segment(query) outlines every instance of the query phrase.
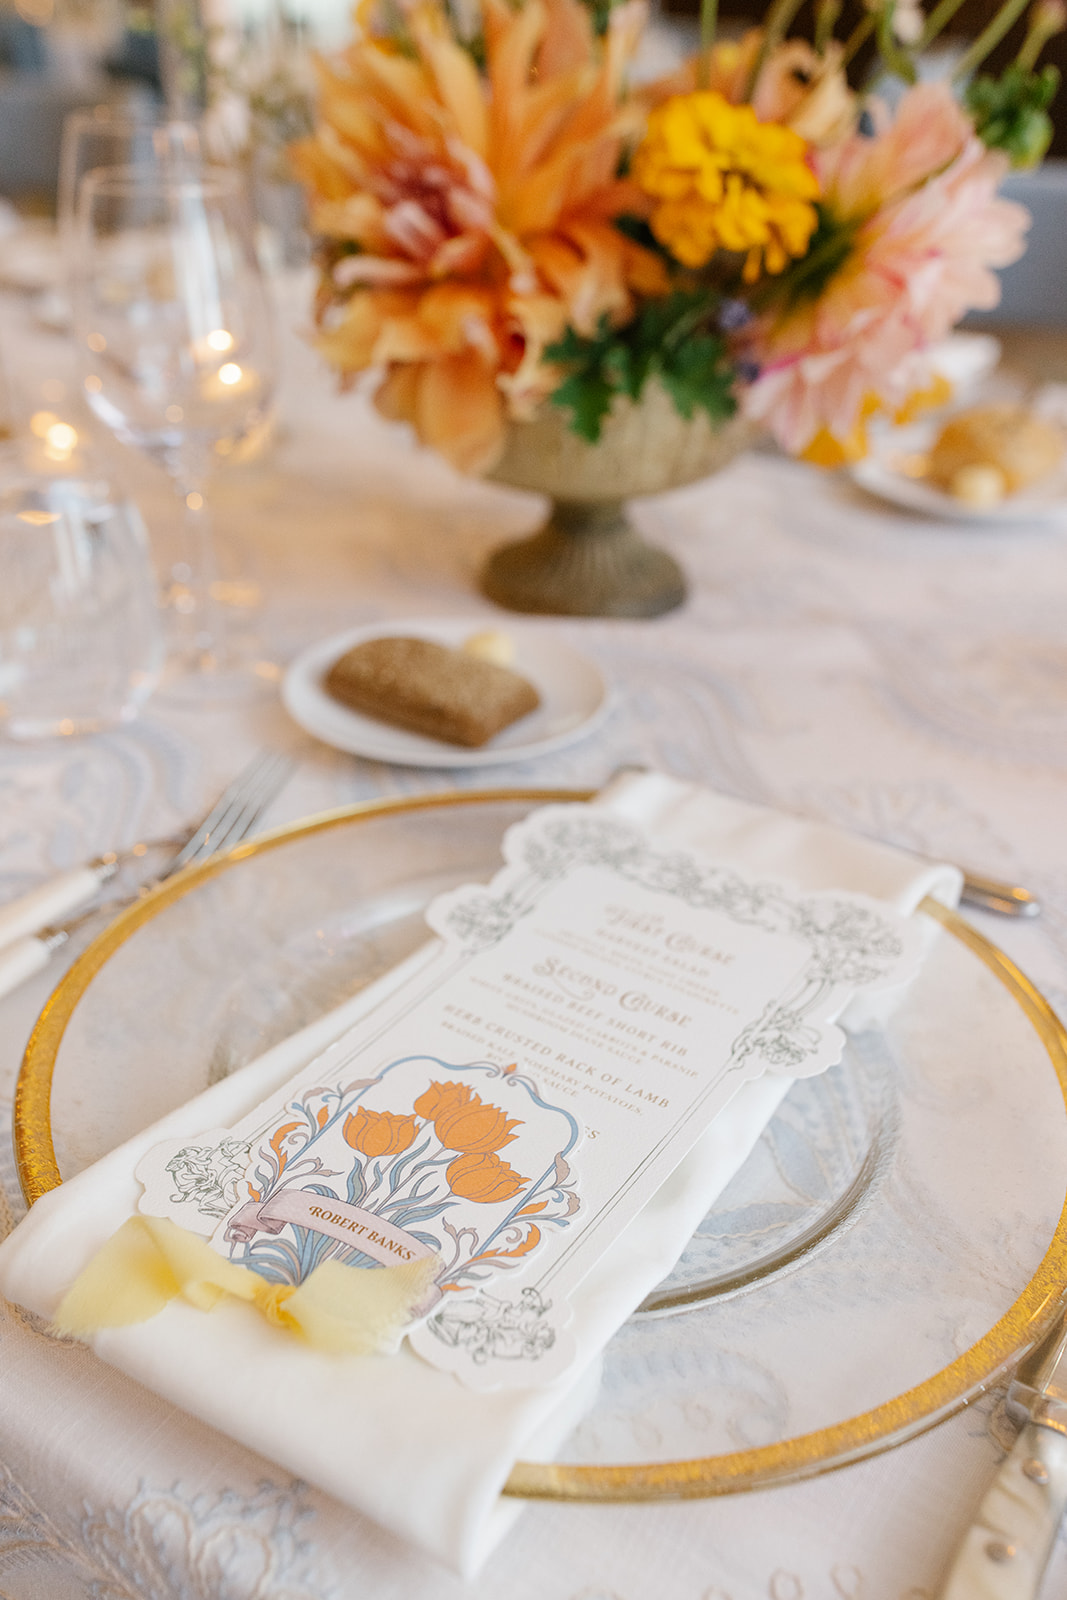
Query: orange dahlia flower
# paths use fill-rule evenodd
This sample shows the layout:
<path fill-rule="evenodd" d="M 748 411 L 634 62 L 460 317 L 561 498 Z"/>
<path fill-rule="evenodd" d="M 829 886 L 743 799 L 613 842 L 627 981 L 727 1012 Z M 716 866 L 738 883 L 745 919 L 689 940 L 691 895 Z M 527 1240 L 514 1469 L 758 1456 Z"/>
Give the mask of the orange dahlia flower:
<path fill-rule="evenodd" d="M 624 95 L 623 68 L 635 45 L 643 13 L 638 0 L 614 8 L 605 41 L 595 41 L 588 11 L 578 0 L 483 0 L 485 73 L 451 34 L 442 0 L 419 0 L 408 14 L 405 48 L 364 31 L 335 64 L 320 64 L 319 128 L 292 150 L 294 166 L 312 192 L 311 227 L 324 241 L 318 310 L 320 349 L 345 378 L 374 366 L 386 369 L 375 401 L 383 414 L 413 423 L 420 438 L 465 471 L 484 471 L 502 448 L 507 419 L 527 417 L 555 384 L 542 353 L 568 326 L 591 335 L 603 314 L 622 322 L 632 313 L 634 293 L 661 293 L 667 288 L 659 259 L 628 240 L 612 225 L 615 216 L 644 211 L 639 191 L 616 175 L 626 142 L 638 132 L 640 112 Z"/>
<path fill-rule="evenodd" d="M 509 1164 L 490 1152 L 468 1152 L 458 1156 L 446 1169 L 446 1177 L 454 1195 L 480 1203 L 492 1203 L 510 1199 L 520 1193 L 527 1179 L 516 1173 Z"/>
<path fill-rule="evenodd" d="M 398 1154 L 411 1147 L 419 1126 L 413 1116 L 386 1112 L 377 1112 L 360 1106 L 354 1114 L 347 1117 L 343 1126 L 343 1137 L 350 1146 L 369 1158 Z"/>

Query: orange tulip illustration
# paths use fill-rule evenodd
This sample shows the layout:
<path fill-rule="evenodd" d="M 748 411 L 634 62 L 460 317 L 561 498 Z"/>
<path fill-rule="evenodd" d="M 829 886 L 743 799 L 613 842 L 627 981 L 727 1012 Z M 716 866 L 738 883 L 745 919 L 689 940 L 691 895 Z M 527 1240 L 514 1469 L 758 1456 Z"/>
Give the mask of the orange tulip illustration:
<path fill-rule="evenodd" d="M 510 1130 L 521 1125 L 521 1120 L 509 1120 L 501 1108 L 486 1103 L 467 1086 L 457 1082 L 445 1083 L 435 1081 L 414 1101 L 414 1110 L 418 1115 L 433 1121 L 438 1138 L 447 1147 L 460 1152 L 487 1152 L 501 1149 L 517 1136 Z"/>
<path fill-rule="evenodd" d="M 515 1172 L 513 1168 L 493 1152 L 465 1152 L 450 1163 L 446 1172 L 447 1181 L 455 1195 L 479 1203 L 492 1203 L 510 1199 L 519 1193 L 528 1180 Z"/>
<path fill-rule="evenodd" d="M 361 1106 L 354 1114 L 346 1117 L 342 1135 L 351 1147 L 370 1158 L 399 1154 L 411 1146 L 418 1131 L 418 1125 L 414 1116 L 374 1111 Z"/>
<path fill-rule="evenodd" d="M 433 1120 L 448 1107 L 465 1105 L 471 1100 L 473 1091 L 467 1086 L 457 1081 L 445 1083 L 433 1080 L 428 1087 L 414 1102 L 415 1113 L 421 1117 Z"/>
<path fill-rule="evenodd" d="M 509 1120 L 503 1110 L 492 1104 L 486 1104 L 474 1093 L 466 1104 L 450 1104 L 437 1113 L 434 1119 L 437 1136 L 446 1147 L 465 1153 L 484 1153 L 501 1149 L 517 1137 L 510 1129 L 522 1125 L 520 1120 Z"/>

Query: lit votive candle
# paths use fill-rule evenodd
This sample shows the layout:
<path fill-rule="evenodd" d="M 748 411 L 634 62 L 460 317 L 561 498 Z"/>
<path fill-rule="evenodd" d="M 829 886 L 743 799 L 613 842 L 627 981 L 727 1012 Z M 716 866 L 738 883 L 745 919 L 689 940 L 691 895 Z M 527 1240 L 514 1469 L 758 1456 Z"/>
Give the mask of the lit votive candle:
<path fill-rule="evenodd" d="M 201 398 L 214 402 L 226 402 L 256 391 L 260 385 L 259 373 L 252 367 L 235 361 L 224 362 L 218 369 L 204 375 L 200 381 Z"/>

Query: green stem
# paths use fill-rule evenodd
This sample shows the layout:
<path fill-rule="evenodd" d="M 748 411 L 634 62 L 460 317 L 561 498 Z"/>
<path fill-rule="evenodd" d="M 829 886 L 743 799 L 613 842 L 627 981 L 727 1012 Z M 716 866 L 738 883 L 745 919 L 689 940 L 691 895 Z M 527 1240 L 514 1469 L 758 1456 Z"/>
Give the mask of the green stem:
<path fill-rule="evenodd" d="M 1065 23 L 1062 15 L 1049 14 L 1049 9 L 1039 5 L 1035 9 L 1026 38 L 1016 58 L 1015 65 L 1027 74 L 1033 72 L 1039 56 L 1049 40 L 1064 29 Z"/>
<path fill-rule="evenodd" d="M 1006 34 L 1026 9 L 1030 0 L 1006 0 L 1006 2 L 964 55 L 953 74 L 954 80 L 965 80 L 971 76 Z"/>
<path fill-rule="evenodd" d="M 709 307 L 701 302 L 682 315 L 663 337 L 663 346 L 668 349 L 676 348 L 691 336 L 707 318 L 709 314 Z"/>
<path fill-rule="evenodd" d="M 743 97 L 744 102 L 751 103 L 764 66 L 773 51 L 783 39 L 787 30 L 803 4 L 803 0 L 773 0 L 766 20 L 764 36 Z"/>
<path fill-rule="evenodd" d="M 700 19 L 700 53 L 698 65 L 697 85 L 700 90 L 706 90 L 710 85 L 711 58 L 716 34 L 718 14 L 718 0 L 701 0 Z"/>
<path fill-rule="evenodd" d="M 1042 29 L 1032 28 L 1019 51 L 1014 64 L 1026 73 L 1032 72 L 1042 49 L 1050 36 Z"/>
<path fill-rule="evenodd" d="M 916 72 L 910 57 L 897 41 L 893 28 L 896 5 L 896 0 L 888 0 L 878 15 L 878 27 L 877 32 L 879 51 L 885 68 L 910 84 L 914 84 L 916 80 Z"/>
<path fill-rule="evenodd" d="M 784 283 L 780 280 L 765 280 L 765 292 L 753 298 L 754 309 L 762 311 L 783 303 L 788 310 L 817 297 L 848 258 L 854 238 L 861 224 L 858 218 L 854 223 L 837 225 L 836 231 L 813 248 L 795 264 Z"/>
<path fill-rule="evenodd" d="M 844 45 L 841 65 L 846 66 L 872 34 L 877 24 L 877 19 L 874 14 L 869 14 L 860 20 Z"/>
<path fill-rule="evenodd" d="M 920 52 L 926 49 L 929 45 L 945 28 L 963 4 L 965 0 L 940 0 L 929 16 L 917 47 Z"/>
<path fill-rule="evenodd" d="M 842 0 L 820 0 L 816 12 L 814 43 L 816 51 L 821 55 L 825 54 L 828 45 L 832 39 L 837 22 L 840 16 Z"/>

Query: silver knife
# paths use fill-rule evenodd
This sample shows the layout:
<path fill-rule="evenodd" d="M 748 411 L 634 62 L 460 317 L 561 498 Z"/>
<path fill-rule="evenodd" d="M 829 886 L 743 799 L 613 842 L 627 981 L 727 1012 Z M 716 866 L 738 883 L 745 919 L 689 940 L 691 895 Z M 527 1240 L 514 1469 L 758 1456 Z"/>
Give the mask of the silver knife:
<path fill-rule="evenodd" d="M 96 897 L 100 889 L 115 877 L 124 864 L 142 858 L 155 848 L 167 848 L 176 852 L 192 834 L 191 829 L 180 837 L 138 844 L 121 853 L 108 852 L 82 866 L 56 876 L 30 891 L 0 906 L 0 947 L 5 947 L 72 912 Z"/>
<path fill-rule="evenodd" d="M 292 759 L 278 752 L 261 751 L 227 787 L 190 834 L 153 877 L 140 882 L 135 893 L 111 900 L 106 906 L 96 905 L 67 922 L 38 925 L 36 932 L 13 940 L 0 950 L 0 997 L 45 968 L 53 953 L 65 944 L 72 933 L 102 910 L 118 911 L 187 865 L 232 847 L 246 838 L 289 777 L 295 764 Z M 111 855 L 70 876 L 94 878 L 93 896 L 102 883 L 108 881 L 126 858 Z M 6 932 L 10 936 L 11 922 L 25 915 L 25 899 L 8 908 L 11 917 Z M 137 846 L 128 854 L 136 859 L 155 847 Z M 31 892 L 30 907 L 35 914 L 39 907 Z M 44 885 L 42 895 L 51 893 L 52 886 Z M 0 936 L 5 931 L 0 922 Z"/>
<path fill-rule="evenodd" d="M 997 1473 L 958 1552 L 939 1600 L 1035 1600 L 1067 1503 L 1067 1315 L 1061 1314 L 1051 1333 L 1024 1358 L 1008 1391 L 1007 1409 L 1024 1423 L 1013 1447 Z"/>

